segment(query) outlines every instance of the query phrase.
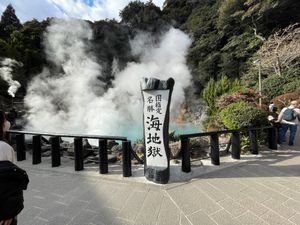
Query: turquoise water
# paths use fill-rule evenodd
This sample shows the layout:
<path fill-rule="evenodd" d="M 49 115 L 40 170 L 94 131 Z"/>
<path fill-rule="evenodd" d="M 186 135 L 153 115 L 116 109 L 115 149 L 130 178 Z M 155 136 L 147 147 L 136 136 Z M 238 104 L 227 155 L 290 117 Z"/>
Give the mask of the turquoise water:
<path fill-rule="evenodd" d="M 186 134 L 197 133 L 201 132 L 201 130 L 200 126 L 193 125 L 193 124 L 186 123 L 184 124 L 170 124 L 170 126 L 169 130 L 171 131 L 175 131 L 175 134 Z"/>
<path fill-rule="evenodd" d="M 202 127 L 187 123 L 181 124 L 171 123 L 169 127 L 169 131 L 171 132 L 175 131 L 175 135 L 197 133 L 201 132 L 201 128 Z M 123 136 L 126 136 L 129 140 L 133 141 L 144 138 L 143 137 L 143 126 L 133 125 L 131 127 L 124 132 Z"/>

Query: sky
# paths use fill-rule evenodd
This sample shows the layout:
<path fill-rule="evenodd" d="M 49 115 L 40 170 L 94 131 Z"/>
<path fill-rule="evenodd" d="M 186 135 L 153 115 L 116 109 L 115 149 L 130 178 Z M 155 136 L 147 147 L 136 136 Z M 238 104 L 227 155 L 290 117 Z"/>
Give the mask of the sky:
<path fill-rule="evenodd" d="M 22 23 L 34 18 L 40 21 L 46 19 L 47 17 L 68 18 L 77 18 L 89 20 L 94 21 L 106 19 L 115 19 L 119 20 L 119 12 L 132 0 L 0 0 L 0 15 L 3 12 L 8 4 L 12 4 L 16 11 L 16 14 Z M 162 8 L 164 0 L 153 0 L 153 3 Z M 149 0 L 139 0 L 143 2 L 147 2 Z"/>

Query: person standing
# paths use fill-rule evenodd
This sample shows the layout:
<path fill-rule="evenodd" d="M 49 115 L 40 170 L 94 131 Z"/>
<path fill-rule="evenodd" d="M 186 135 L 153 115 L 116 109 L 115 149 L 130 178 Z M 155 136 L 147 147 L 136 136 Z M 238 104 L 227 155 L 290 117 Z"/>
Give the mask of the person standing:
<path fill-rule="evenodd" d="M 24 206 L 23 190 L 26 190 L 29 181 L 27 173 L 23 170 L 14 164 L 15 160 L 15 154 L 13 148 L 7 143 L 6 138 L 6 131 L 10 129 L 10 124 L 7 120 L 4 112 L 0 110 L 0 225 L 17 225 L 16 216 L 23 210 Z"/>
<path fill-rule="evenodd" d="M 297 130 L 297 127 L 299 123 L 300 119 L 300 109 L 296 107 L 298 107 L 298 102 L 295 100 L 293 100 L 288 107 L 284 107 L 281 111 L 276 122 L 280 122 L 282 126 L 279 130 L 279 140 L 278 144 L 282 144 L 285 140 L 286 134 L 289 129 L 290 132 L 289 140 L 288 144 L 289 146 L 293 146 Z"/>
<path fill-rule="evenodd" d="M 273 109 L 275 105 L 273 102 L 270 102 L 270 105 L 268 106 L 269 110 L 269 112 L 273 112 Z"/>
<path fill-rule="evenodd" d="M 6 160 L 11 161 L 13 164 L 15 161 L 15 154 L 13 149 L 6 141 L 6 136 L 5 138 L 6 130 L 7 132 L 10 128 L 10 123 L 6 118 L 5 113 L 2 111 L 0 111 L 0 127 L 1 125 L 0 134 L 0 159 L 1 161 Z"/>

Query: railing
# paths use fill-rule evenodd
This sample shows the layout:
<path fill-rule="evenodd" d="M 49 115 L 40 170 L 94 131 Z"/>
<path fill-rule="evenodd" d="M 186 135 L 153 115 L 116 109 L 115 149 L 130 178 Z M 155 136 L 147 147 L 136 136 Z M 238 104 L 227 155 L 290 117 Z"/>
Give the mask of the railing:
<path fill-rule="evenodd" d="M 268 130 L 268 146 L 270 149 L 277 150 L 277 129 L 272 126 L 262 127 L 252 128 L 233 130 L 226 130 L 192 134 L 180 135 L 181 142 L 182 164 L 182 171 L 187 173 L 191 171 L 191 165 L 189 143 L 189 139 L 197 137 L 210 136 L 210 151 L 211 163 L 214 165 L 220 165 L 220 160 L 219 137 L 220 134 L 231 134 L 231 155 L 233 159 L 240 159 L 241 148 L 240 139 L 240 132 L 248 132 L 250 143 L 250 152 L 253 154 L 259 154 L 258 145 L 257 130 Z"/>
<path fill-rule="evenodd" d="M 91 139 L 95 139 L 99 140 L 99 171 L 102 175 L 108 173 L 108 161 L 107 144 L 108 140 L 122 141 L 122 149 L 123 153 L 122 158 L 123 176 L 128 177 L 132 175 L 131 170 L 131 143 L 126 137 L 116 136 L 110 136 L 88 135 L 67 134 L 49 133 L 42 133 L 22 131 L 10 130 L 7 132 L 11 134 L 16 134 L 16 141 L 17 161 L 21 161 L 26 160 L 26 154 L 25 135 L 32 135 L 32 165 L 38 164 L 42 162 L 41 151 L 41 136 L 49 136 L 51 145 L 51 161 L 52 167 L 57 167 L 61 165 L 60 144 L 60 137 L 70 138 L 74 138 L 74 163 L 75 171 L 80 171 L 84 169 L 83 150 L 83 138 Z"/>
<path fill-rule="evenodd" d="M 85 135 L 71 134 L 44 133 L 11 130 L 7 133 L 15 134 L 17 155 L 17 161 L 21 161 L 26 160 L 26 154 L 25 135 L 29 135 L 32 136 L 32 164 L 34 165 L 42 162 L 41 149 L 41 140 L 42 136 L 49 136 L 51 145 L 51 161 L 52 167 L 57 167 L 61 165 L 60 144 L 60 137 L 70 138 L 74 138 L 74 163 L 75 171 L 80 171 L 84 169 L 83 150 L 83 138 L 99 140 L 99 171 L 102 175 L 108 173 L 108 159 L 107 144 L 108 140 L 122 141 L 122 159 L 123 177 L 128 177 L 132 175 L 131 166 L 131 154 L 141 163 L 144 163 L 134 153 L 131 146 L 131 142 L 126 137 L 114 136 Z M 181 142 L 182 164 L 182 172 L 191 172 L 191 165 L 189 143 L 189 139 L 197 137 L 210 136 L 210 153 L 211 163 L 214 165 L 220 165 L 219 134 L 231 134 L 231 156 L 235 159 L 240 159 L 241 148 L 240 135 L 243 132 L 247 132 L 250 140 L 250 152 L 253 154 L 259 154 L 257 132 L 259 130 L 268 130 L 268 144 L 270 149 L 277 150 L 277 129 L 271 125 L 267 127 L 263 127 L 233 130 L 227 130 L 180 135 Z"/>

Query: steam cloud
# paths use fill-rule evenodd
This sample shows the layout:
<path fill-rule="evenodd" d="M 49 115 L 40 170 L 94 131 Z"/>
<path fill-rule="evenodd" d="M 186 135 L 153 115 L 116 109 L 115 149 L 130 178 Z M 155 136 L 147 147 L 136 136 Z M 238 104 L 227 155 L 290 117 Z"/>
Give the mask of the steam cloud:
<path fill-rule="evenodd" d="M 58 67 L 62 68 L 61 73 L 51 74 L 47 68 L 30 83 L 25 101 L 25 103 L 29 109 L 27 129 L 35 131 L 79 133 L 105 135 L 120 135 L 130 137 L 142 135 L 142 99 L 139 81 L 144 77 L 155 77 L 164 80 L 172 76 L 176 81 L 172 98 L 171 115 L 175 114 L 184 99 L 184 89 L 190 85 L 191 76 L 185 63 L 187 51 L 191 43 L 189 37 L 182 32 L 173 28 L 163 35 L 158 44 L 154 44 L 153 39 L 150 35 L 144 34 L 138 35 L 131 42 L 133 54 L 140 56 L 140 63 L 130 62 L 124 70 L 119 71 L 117 60 L 114 60 L 112 70 L 115 74 L 115 79 L 111 88 L 105 91 L 103 83 L 97 78 L 101 76 L 101 66 L 96 63 L 96 59 L 88 51 L 89 42 L 92 38 L 92 31 L 86 22 L 77 20 L 55 20 L 47 31 L 45 44 L 48 58 Z"/>
<path fill-rule="evenodd" d="M 21 86 L 21 84 L 17 81 L 13 80 L 12 75 L 13 67 L 16 66 L 22 66 L 22 64 L 13 59 L 7 58 L 5 58 L 1 61 L 0 66 L 1 64 L 0 71 L 0 77 L 5 81 L 8 83 L 9 87 L 7 91 L 10 96 L 15 97 L 15 94 L 17 91 Z"/>

